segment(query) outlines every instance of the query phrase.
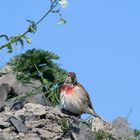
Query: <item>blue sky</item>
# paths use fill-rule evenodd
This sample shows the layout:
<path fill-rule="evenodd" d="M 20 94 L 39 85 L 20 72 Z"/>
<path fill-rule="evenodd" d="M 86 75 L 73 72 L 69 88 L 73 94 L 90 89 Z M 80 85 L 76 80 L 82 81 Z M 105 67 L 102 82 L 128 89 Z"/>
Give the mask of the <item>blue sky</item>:
<path fill-rule="evenodd" d="M 62 9 L 63 16 L 67 21 L 67 25 L 57 25 L 58 18 L 57 15 L 49 15 L 38 27 L 38 31 L 33 35 L 29 35 L 32 39 L 33 43 L 30 45 L 26 44 L 24 49 L 18 48 L 18 53 L 24 52 L 25 50 L 33 48 L 39 48 L 51 51 L 59 55 L 61 59 L 57 61 L 62 67 L 68 71 L 76 71 L 79 82 L 82 83 L 89 93 L 96 112 L 109 121 L 110 121 L 119 116 L 127 117 L 127 116 L 132 108 L 132 111 L 128 119 L 131 126 L 136 128 L 140 128 L 140 62 L 140 7 L 140 0 L 102 0 L 98 1 L 92 0 L 85 1 L 73 0 L 69 1 L 69 6 L 67 10 Z M 28 1 L 26 0 L 22 1 L 16 0 L 8 1 L 10 0 L 1 0 L 0 5 L 0 34 L 8 34 L 9 36 L 18 34 L 24 32 L 28 24 L 25 20 L 30 19 L 37 21 L 46 11 L 49 6 L 48 0 L 36 1 L 32 0 Z M 11 55 L 7 54 L 5 49 L 0 51 L 0 62 L 3 63 L 7 62 L 14 54 Z M 1 39 L 0 44 L 5 43 Z"/>

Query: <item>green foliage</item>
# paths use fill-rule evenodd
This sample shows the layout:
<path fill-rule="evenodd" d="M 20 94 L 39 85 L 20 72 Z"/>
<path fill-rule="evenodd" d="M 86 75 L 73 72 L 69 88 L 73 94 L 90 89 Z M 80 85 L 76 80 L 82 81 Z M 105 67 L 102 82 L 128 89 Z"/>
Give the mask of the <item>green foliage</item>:
<path fill-rule="evenodd" d="M 70 128 L 69 120 L 65 118 L 63 118 L 60 123 L 61 125 L 61 129 L 63 130 L 63 134 L 66 135 L 68 132 L 69 134 Z"/>
<path fill-rule="evenodd" d="M 110 132 L 112 131 L 109 132 L 101 129 L 96 132 L 96 136 L 97 140 L 117 140 L 119 139 L 114 137 L 114 135 Z"/>
<path fill-rule="evenodd" d="M 14 58 L 8 63 L 11 67 L 12 66 L 13 71 L 16 72 L 17 76 L 18 79 L 24 81 L 29 80 L 32 78 L 42 81 L 42 75 L 46 80 L 47 78 L 48 84 L 55 83 L 62 83 L 63 79 L 64 81 L 64 76 L 66 73 L 66 71 L 60 68 L 59 65 L 53 61 L 59 59 L 59 56 L 50 52 L 41 50 L 33 49 L 32 50 L 28 50 L 28 51 L 22 54 L 18 55 Z M 36 68 L 38 68 L 39 71 L 38 72 Z"/>
<path fill-rule="evenodd" d="M 31 44 L 31 40 L 30 42 L 31 39 L 26 36 L 24 35 L 26 34 L 18 34 L 20 35 L 12 36 L 10 38 L 6 35 L 0 35 L 0 38 L 6 38 L 4 39 L 8 42 L 3 46 L 3 44 L 0 48 L 0 49 L 4 48 L 4 46 L 8 48 L 8 52 L 11 53 L 13 52 L 13 46 L 11 45 L 17 46 L 19 43 L 23 48 L 25 40 L 27 43 Z"/>
<path fill-rule="evenodd" d="M 29 19 L 25 20 L 30 23 L 30 24 L 28 28 L 28 32 L 33 33 L 35 33 L 37 29 L 37 26 L 35 22 L 31 20 L 27 20 Z"/>
<path fill-rule="evenodd" d="M 23 82 L 27 82 L 31 80 L 32 79 L 36 79 L 41 81 L 44 88 L 44 92 L 45 92 L 47 97 L 50 101 L 54 105 L 59 103 L 59 88 L 61 84 L 62 84 L 65 78 L 66 72 L 66 71 L 61 68 L 60 67 L 57 63 L 54 62 L 54 60 L 58 60 L 59 58 L 59 56 L 55 54 L 50 52 L 37 49 L 31 49 L 33 50 L 28 50 L 28 51 L 22 54 L 18 55 L 14 58 L 8 63 L 12 68 L 13 72 L 15 72 L 18 80 L 22 81 Z"/>
<path fill-rule="evenodd" d="M 36 69 L 40 75 L 41 78 L 44 86 L 47 97 L 47 98 L 52 104 L 53 105 L 59 104 L 59 95 L 60 95 L 59 91 L 59 87 L 58 83 L 57 83 L 53 85 L 52 85 L 42 76 L 41 72 L 35 64 Z"/>
<path fill-rule="evenodd" d="M 134 134 L 137 138 L 139 136 L 140 138 L 140 130 L 138 129 L 134 129 Z"/>

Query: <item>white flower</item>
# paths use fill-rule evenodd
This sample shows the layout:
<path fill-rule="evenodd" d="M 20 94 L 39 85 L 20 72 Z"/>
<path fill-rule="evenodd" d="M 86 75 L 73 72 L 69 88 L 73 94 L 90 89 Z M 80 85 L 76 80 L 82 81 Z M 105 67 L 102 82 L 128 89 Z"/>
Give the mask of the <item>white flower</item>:
<path fill-rule="evenodd" d="M 63 8 L 67 8 L 68 6 L 68 1 L 66 0 L 59 0 L 59 2 Z"/>

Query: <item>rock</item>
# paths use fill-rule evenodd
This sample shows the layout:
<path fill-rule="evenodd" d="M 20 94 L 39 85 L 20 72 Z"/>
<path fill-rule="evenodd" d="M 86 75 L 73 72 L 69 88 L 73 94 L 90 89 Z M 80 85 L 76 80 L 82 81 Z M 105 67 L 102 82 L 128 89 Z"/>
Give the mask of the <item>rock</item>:
<path fill-rule="evenodd" d="M 43 89 L 41 85 L 42 85 L 40 81 L 36 80 L 31 80 L 31 81 L 27 83 L 23 83 L 17 80 L 15 75 L 11 73 L 7 73 L 9 74 L 4 75 L 1 77 L 0 78 L 0 110 L 2 110 L 4 106 L 5 101 L 11 98 L 12 97 L 18 96 L 21 97 L 17 100 L 18 104 L 16 104 L 14 102 L 16 102 L 13 100 L 9 101 L 5 104 L 11 106 L 13 109 L 20 109 L 22 108 L 22 104 L 19 104 L 19 100 L 25 101 L 25 102 L 29 103 L 34 103 L 44 105 L 51 105 L 50 103 L 45 96 L 43 92 Z M 13 102 L 14 106 L 16 105 L 16 107 L 15 107 L 13 108 Z"/>
<path fill-rule="evenodd" d="M 11 108 L 13 110 L 21 110 L 24 106 L 25 103 L 24 100 L 18 100 L 20 101 L 16 101 L 15 104 L 14 102 Z"/>
<path fill-rule="evenodd" d="M 135 140 L 134 133 L 132 129 L 130 128 L 128 123 L 126 119 L 122 117 L 120 117 L 116 118 L 114 121 L 113 119 L 112 126 L 113 130 L 112 128 L 113 133 L 117 136 L 116 137 L 129 139 L 133 140 L 134 139 Z"/>
<path fill-rule="evenodd" d="M 15 128 L 12 127 L 7 128 L 3 129 L 4 134 L 5 133 L 9 133 Z"/>
<path fill-rule="evenodd" d="M 114 120 L 113 121 L 113 122 L 108 124 L 104 124 L 103 121 L 97 118 L 94 118 L 91 120 L 92 124 L 91 122 L 92 126 L 92 131 L 95 132 L 99 132 L 101 130 L 104 134 L 109 135 L 111 134 L 112 137 L 118 139 L 118 138 L 123 139 L 125 138 L 126 139 L 136 140 L 136 138 L 135 138 L 133 130 L 130 128 L 126 119 L 121 117 L 119 117 Z"/>
<path fill-rule="evenodd" d="M 58 134 L 51 132 L 50 132 L 47 130 L 42 129 L 38 128 L 34 128 L 33 131 L 34 132 L 38 133 L 41 139 L 48 139 L 48 140 L 53 138 L 54 140 L 54 137 Z"/>
<path fill-rule="evenodd" d="M 97 131 L 106 129 L 109 125 L 108 123 L 108 125 L 106 124 L 100 119 L 96 117 L 94 119 L 93 117 L 90 121 L 91 123 L 91 127 L 92 131 Z"/>
<path fill-rule="evenodd" d="M 26 135 L 24 133 L 20 133 L 18 134 L 20 137 L 24 137 Z"/>
<path fill-rule="evenodd" d="M 26 93 L 30 93 L 30 92 L 34 94 L 41 93 L 42 92 L 41 83 L 41 82 L 37 80 L 33 80 L 27 83 L 23 83 L 17 80 L 17 85 L 14 86 L 14 89 L 17 94 L 18 92 L 18 95 L 21 95 Z"/>
<path fill-rule="evenodd" d="M 4 108 L 4 112 L 3 110 L 0 114 L 0 121 L 6 122 L 10 120 L 9 119 L 12 115 L 13 117 L 13 113 L 14 112 L 10 111 L 10 108 L 6 106 Z"/>
<path fill-rule="evenodd" d="M 4 133 L 0 132 L 0 140 L 17 140 L 17 138 L 8 133 Z"/>
<path fill-rule="evenodd" d="M 0 121 L 0 128 L 3 129 L 7 128 L 11 126 L 11 124 L 7 122 Z"/>
<path fill-rule="evenodd" d="M 27 133 L 24 137 L 23 136 L 21 140 L 44 140 L 40 138 L 38 134 L 34 133 Z"/>
<path fill-rule="evenodd" d="M 17 81 L 16 76 L 11 73 L 9 73 L 1 77 L 0 78 L 0 85 L 5 84 L 6 84 L 10 87 L 14 87 L 13 88 L 17 85 Z"/>
<path fill-rule="evenodd" d="M 41 93 L 28 97 L 25 99 L 26 103 L 32 103 L 44 105 L 51 106 L 50 102 L 48 101 L 44 94 L 45 93 Z"/>
<path fill-rule="evenodd" d="M 33 120 L 25 121 L 26 126 L 29 128 L 43 128 L 46 123 L 46 121 L 44 120 L 40 120 L 38 119 L 36 120 L 37 119 Z"/>
<path fill-rule="evenodd" d="M 0 76 L 2 76 L 12 71 L 12 70 L 11 66 L 7 64 L 7 65 L 4 66 L 4 67 L 0 69 Z"/>
<path fill-rule="evenodd" d="M 24 124 L 20 121 L 13 117 L 11 117 L 10 120 L 12 124 L 15 128 L 18 133 L 27 133 L 28 131 L 28 130 Z"/>
<path fill-rule="evenodd" d="M 70 128 L 71 135 L 73 139 L 74 140 L 96 140 L 96 135 L 92 132 L 93 131 L 89 128 L 84 124 L 80 122 L 81 123 L 76 123 L 76 122 L 72 124 Z"/>
<path fill-rule="evenodd" d="M 9 140 L 5 137 L 4 136 L 2 133 L 3 132 L 0 132 L 0 140 Z"/>
<path fill-rule="evenodd" d="M 39 105 L 41 104 L 28 103 L 26 104 L 25 104 L 23 109 L 21 110 L 19 110 L 15 112 L 15 116 L 18 117 L 20 115 L 29 116 L 38 115 L 36 116 L 40 115 L 39 116 L 46 114 L 46 110 L 45 106 Z"/>
<path fill-rule="evenodd" d="M 6 84 L 13 89 L 16 94 L 18 95 L 22 95 L 26 93 L 33 92 L 34 89 L 38 89 L 39 90 L 35 90 L 34 93 L 35 95 L 36 91 L 38 93 L 40 93 L 40 90 L 42 93 L 42 89 L 40 88 L 41 86 L 41 82 L 37 80 L 33 80 L 27 83 L 23 83 L 17 80 L 16 75 L 12 74 L 13 73 L 9 73 L 1 77 L 0 78 L 0 85 L 5 84 Z"/>
<path fill-rule="evenodd" d="M 8 98 L 8 96 L 10 96 L 12 92 L 11 93 L 12 90 L 9 86 L 8 84 L 4 84 L 0 85 L 0 111 L 3 111 L 5 104 L 5 103 Z"/>
<path fill-rule="evenodd" d="M 58 109 L 53 107 L 47 106 L 43 106 L 39 104 L 31 103 L 25 103 L 25 104 L 22 109 L 16 110 L 13 109 L 11 110 L 6 106 L 3 112 L 0 112 L 0 123 L 6 122 L 9 120 L 12 125 L 7 124 L 3 124 L 4 127 L 1 127 L 1 129 L 0 136 L 5 140 L 18 140 L 16 139 L 23 140 L 28 140 L 26 139 L 33 140 L 97 140 L 96 137 L 96 131 L 92 132 L 91 128 L 84 122 L 79 118 L 72 116 L 64 114 Z M 119 131 L 124 131 L 123 134 L 126 132 L 126 128 L 122 127 L 122 125 L 118 125 L 121 123 L 116 123 L 116 121 L 113 121 L 111 128 L 113 125 L 113 130 L 110 131 L 117 134 L 119 133 L 115 130 L 119 130 L 117 128 L 122 128 L 124 129 Z M 106 127 L 98 127 L 103 125 L 100 121 L 100 120 L 94 118 L 94 120 L 92 126 L 94 125 L 94 128 L 99 128 L 106 129 L 111 130 Z M 136 140 L 135 138 L 130 135 L 126 135 L 132 140 Z M 127 128 L 130 128 L 129 127 L 125 120 L 125 127 L 128 126 Z M 133 134 L 131 133 L 129 132 L 129 134 Z M 123 120 L 119 119 L 122 120 L 118 122 L 120 122 Z"/>

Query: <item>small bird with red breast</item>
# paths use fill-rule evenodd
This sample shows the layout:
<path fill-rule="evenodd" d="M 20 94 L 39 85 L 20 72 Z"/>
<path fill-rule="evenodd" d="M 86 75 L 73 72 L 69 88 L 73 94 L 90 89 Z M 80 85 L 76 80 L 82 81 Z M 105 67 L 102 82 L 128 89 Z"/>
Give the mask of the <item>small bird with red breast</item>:
<path fill-rule="evenodd" d="M 76 76 L 77 75 L 73 72 L 69 72 L 67 75 L 67 76 L 61 88 L 60 89 L 60 98 L 62 109 L 63 109 L 76 115 L 76 116 L 80 116 L 81 114 L 86 113 L 93 115 L 95 117 L 97 117 L 101 119 L 105 122 L 94 110 L 93 108 L 88 94 L 84 87 L 79 83 L 78 82 Z"/>

